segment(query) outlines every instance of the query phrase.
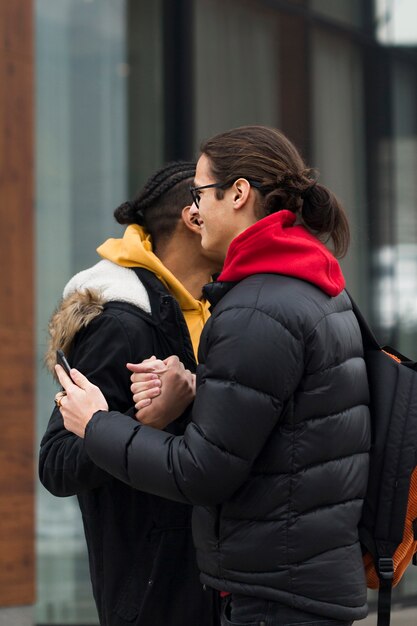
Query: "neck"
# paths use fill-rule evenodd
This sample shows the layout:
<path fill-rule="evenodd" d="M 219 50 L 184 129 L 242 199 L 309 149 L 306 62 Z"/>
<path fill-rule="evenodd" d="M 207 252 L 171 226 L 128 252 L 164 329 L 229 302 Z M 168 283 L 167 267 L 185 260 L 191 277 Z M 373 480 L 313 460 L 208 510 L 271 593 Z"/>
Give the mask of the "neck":
<path fill-rule="evenodd" d="M 195 235 L 180 237 L 174 236 L 167 242 L 156 249 L 155 253 L 166 267 L 195 299 L 200 299 L 202 295 L 202 286 L 210 282 L 212 274 L 220 269 L 214 264 L 212 260 L 208 259 L 203 256 L 199 238 Z"/>

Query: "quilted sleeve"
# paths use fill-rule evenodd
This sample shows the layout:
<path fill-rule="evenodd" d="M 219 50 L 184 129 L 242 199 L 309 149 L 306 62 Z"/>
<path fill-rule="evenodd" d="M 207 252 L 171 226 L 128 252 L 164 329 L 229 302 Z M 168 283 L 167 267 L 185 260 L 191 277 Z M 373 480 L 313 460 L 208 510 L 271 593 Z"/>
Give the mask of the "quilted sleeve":
<path fill-rule="evenodd" d="M 269 435 L 279 419 L 286 400 L 297 386 L 303 371 L 303 349 L 302 340 L 293 336 L 279 321 L 259 310 L 251 308 L 235 308 L 225 311 L 212 320 L 207 340 L 207 361 L 198 368 L 197 393 L 192 412 L 192 420 L 181 438 L 124 420 L 121 426 L 118 413 L 97 412 L 91 421 L 86 433 L 86 449 L 96 464 L 134 487 L 171 499 L 204 505 L 213 505 L 227 500 L 247 478 L 253 463 L 265 444 Z"/>

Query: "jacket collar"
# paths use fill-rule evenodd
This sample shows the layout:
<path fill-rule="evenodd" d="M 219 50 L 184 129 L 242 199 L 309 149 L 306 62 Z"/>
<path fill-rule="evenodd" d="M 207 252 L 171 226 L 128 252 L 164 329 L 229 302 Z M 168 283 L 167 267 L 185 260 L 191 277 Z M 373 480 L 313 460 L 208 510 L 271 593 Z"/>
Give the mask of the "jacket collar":
<path fill-rule="evenodd" d="M 229 282 L 216 282 L 218 281 L 206 284 L 203 288 L 203 294 L 205 298 L 209 301 L 211 306 L 210 311 L 239 281 Z"/>

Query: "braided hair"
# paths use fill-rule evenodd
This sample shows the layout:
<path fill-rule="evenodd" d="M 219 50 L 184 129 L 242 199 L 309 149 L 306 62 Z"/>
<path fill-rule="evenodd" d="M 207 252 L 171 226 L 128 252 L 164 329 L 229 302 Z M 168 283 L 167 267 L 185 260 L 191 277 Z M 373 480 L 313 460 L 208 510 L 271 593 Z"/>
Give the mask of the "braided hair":
<path fill-rule="evenodd" d="M 119 224 L 137 224 L 144 227 L 151 236 L 155 248 L 164 240 L 168 239 L 172 234 L 181 216 L 182 209 L 191 203 L 189 188 L 195 174 L 195 163 L 186 161 L 175 161 L 167 164 L 156 172 L 148 180 L 142 189 L 133 200 L 124 202 L 114 212 L 114 216 Z"/>

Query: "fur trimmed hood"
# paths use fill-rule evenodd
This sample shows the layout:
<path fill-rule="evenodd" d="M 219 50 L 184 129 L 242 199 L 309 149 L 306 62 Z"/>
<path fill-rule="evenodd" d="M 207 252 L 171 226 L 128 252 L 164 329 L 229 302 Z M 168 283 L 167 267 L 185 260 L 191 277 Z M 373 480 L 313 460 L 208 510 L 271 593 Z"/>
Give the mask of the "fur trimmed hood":
<path fill-rule="evenodd" d="M 48 325 L 49 336 L 47 348 L 45 355 L 45 364 L 48 370 L 55 376 L 54 366 L 56 362 L 56 350 L 61 349 L 67 355 L 75 335 L 101 313 L 105 304 L 111 301 L 127 302 L 134 305 L 148 313 L 152 313 L 148 294 L 144 286 L 133 271 L 128 268 L 121 267 L 107 260 L 103 260 L 92 267 L 77 274 L 68 282 L 63 293 L 63 298 L 52 315 Z"/>
<path fill-rule="evenodd" d="M 56 362 L 56 350 L 59 349 L 63 350 L 65 354 L 68 354 L 74 337 L 77 332 L 87 325 L 97 316 L 102 312 L 104 304 L 104 300 L 99 291 L 87 289 L 83 292 L 75 292 L 63 300 L 52 315 L 48 325 L 49 336 L 47 348 L 45 355 L 45 363 L 48 370 L 56 377 L 54 369 Z"/>

